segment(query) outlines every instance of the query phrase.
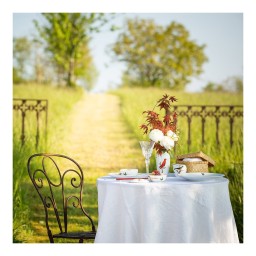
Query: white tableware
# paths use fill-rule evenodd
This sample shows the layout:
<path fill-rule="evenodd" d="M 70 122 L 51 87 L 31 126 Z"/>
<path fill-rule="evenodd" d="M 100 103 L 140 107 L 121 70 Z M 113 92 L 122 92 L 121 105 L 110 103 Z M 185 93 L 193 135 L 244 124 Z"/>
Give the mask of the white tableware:
<path fill-rule="evenodd" d="M 147 183 L 150 181 L 146 179 L 133 179 L 128 181 L 130 183 Z"/>
<path fill-rule="evenodd" d="M 185 158 L 183 159 L 182 160 L 182 161 L 189 162 L 194 162 L 203 161 L 202 158 Z"/>
<path fill-rule="evenodd" d="M 166 181 L 170 180 L 169 181 L 171 180 L 174 181 L 182 180 L 183 181 L 185 180 L 181 177 L 175 175 L 175 173 L 168 173 L 167 178 L 166 176 Z"/>
<path fill-rule="evenodd" d="M 162 174 L 160 175 L 149 175 L 148 177 L 149 181 L 156 182 L 158 182 L 165 181 L 167 176 L 166 174 Z"/>
<path fill-rule="evenodd" d="M 146 178 L 149 176 L 145 173 L 138 173 L 135 175 L 126 175 L 119 173 L 109 173 L 108 176 L 115 178 L 127 177 L 128 179 L 128 177 L 131 178 Z"/>
<path fill-rule="evenodd" d="M 179 174 L 179 177 L 181 177 L 187 180 L 194 181 L 200 181 L 216 179 L 222 178 L 224 175 L 225 174 L 213 173 L 183 173 Z"/>
<path fill-rule="evenodd" d="M 186 173 L 187 171 L 187 169 L 186 165 L 182 164 L 173 164 L 173 170 L 176 177 L 180 176 L 178 175 L 182 173 Z"/>
<path fill-rule="evenodd" d="M 137 175 L 138 173 L 138 169 L 121 169 L 119 173 L 122 175 L 131 176 Z"/>

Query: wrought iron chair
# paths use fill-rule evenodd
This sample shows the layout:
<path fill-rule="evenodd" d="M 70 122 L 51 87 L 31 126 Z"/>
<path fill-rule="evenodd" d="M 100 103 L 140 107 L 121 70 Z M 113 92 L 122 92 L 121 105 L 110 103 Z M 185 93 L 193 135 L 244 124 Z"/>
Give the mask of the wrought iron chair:
<path fill-rule="evenodd" d="M 29 175 L 32 182 L 39 195 L 44 207 L 45 217 L 45 223 L 50 243 L 54 243 L 54 238 L 78 239 L 79 243 L 83 243 L 83 240 L 94 239 L 96 234 L 96 229 L 92 219 L 82 206 L 82 197 L 84 178 L 83 172 L 79 164 L 72 159 L 66 156 L 58 154 L 53 154 L 39 153 L 31 156 L 28 160 L 27 166 Z M 86 224 L 90 226 L 90 231 L 79 230 L 73 231 L 73 229 L 77 228 L 77 215 L 79 214 L 83 216 Z M 40 163 L 40 168 L 36 167 Z M 73 226 L 69 223 L 73 221 Z M 55 225 L 52 224 L 54 219 Z"/>

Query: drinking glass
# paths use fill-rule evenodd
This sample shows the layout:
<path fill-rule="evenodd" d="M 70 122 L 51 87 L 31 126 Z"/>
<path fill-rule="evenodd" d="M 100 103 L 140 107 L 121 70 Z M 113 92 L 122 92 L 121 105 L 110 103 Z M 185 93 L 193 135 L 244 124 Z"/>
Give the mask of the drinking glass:
<path fill-rule="evenodd" d="M 151 141 L 139 141 L 142 151 L 143 155 L 145 158 L 146 169 L 146 173 L 149 174 L 149 170 L 150 158 L 152 154 L 155 142 Z"/>

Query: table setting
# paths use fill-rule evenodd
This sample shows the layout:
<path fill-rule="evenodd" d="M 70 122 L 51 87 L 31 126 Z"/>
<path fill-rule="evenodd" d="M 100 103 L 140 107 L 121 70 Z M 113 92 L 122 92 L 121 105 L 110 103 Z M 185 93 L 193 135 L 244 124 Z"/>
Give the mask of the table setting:
<path fill-rule="evenodd" d="M 165 114 L 162 120 L 154 110 L 142 112 L 146 115 L 146 123 L 140 127 L 148 136 L 149 140 L 139 141 L 140 148 L 145 160 L 145 171 L 135 167 L 124 168 L 97 179 L 99 223 L 95 243 L 239 243 L 237 230 L 228 189 L 229 180 L 221 173 L 209 172 L 210 168 L 215 166 L 215 161 L 209 156 L 201 151 L 191 152 L 176 156 L 176 162 L 171 165 L 170 161 L 175 144 L 179 139 L 179 133 L 176 126 L 177 122 L 177 114 L 170 111 L 171 104 L 178 100 L 173 96 L 164 95 L 155 106 L 165 110 Z M 156 167 L 150 171 L 150 160 L 154 149 L 156 153 Z"/>

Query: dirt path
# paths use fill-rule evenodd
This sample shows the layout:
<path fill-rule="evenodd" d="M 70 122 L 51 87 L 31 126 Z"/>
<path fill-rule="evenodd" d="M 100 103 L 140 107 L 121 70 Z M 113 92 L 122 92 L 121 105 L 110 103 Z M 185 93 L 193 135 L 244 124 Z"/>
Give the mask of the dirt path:
<path fill-rule="evenodd" d="M 120 102 L 117 96 L 105 94 L 88 94 L 74 107 L 74 111 L 70 121 L 72 124 L 71 130 L 69 134 L 68 142 L 66 146 L 66 150 L 68 154 L 78 161 L 85 170 L 92 170 L 97 171 L 99 175 L 111 172 L 118 172 L 120 168 L 128 168 L 137 167 L 143 163 L 143 159 L 138 142 L 128 130 L 126 124 L 121 115 Z"/>

